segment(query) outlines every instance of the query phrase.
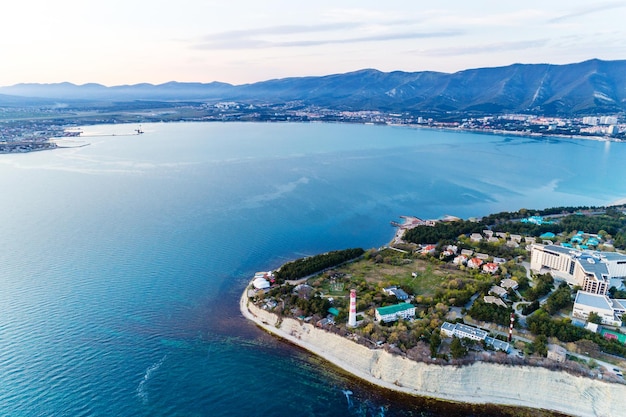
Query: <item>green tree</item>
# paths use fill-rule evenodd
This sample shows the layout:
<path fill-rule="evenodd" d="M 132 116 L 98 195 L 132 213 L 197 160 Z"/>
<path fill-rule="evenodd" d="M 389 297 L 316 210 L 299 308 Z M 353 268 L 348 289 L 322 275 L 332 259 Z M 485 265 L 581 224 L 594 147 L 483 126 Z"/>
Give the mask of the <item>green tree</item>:
<path fill-rule="evenodd" d="M 456 358 L 454 359 L 465 357 L 467 354 L 467 350 L 460 339 L 456 337 L 453 337 L 453 339 L 450 345 L 450 350 L 453 358 Z"/>
<path fill-rule="evenodd" d="M 602 319 L 600 315 L 598 313 L 591 311 L 588 318 L 588 322 L 594 323 L 596 324 L 600 324 L 602 323 Z"/>
<path fill-rule="evenodd" d="M 440 333 L 436 331 L 431 334 L 430 341 L 430 350 L 431 356 L 432 358 L 436 357 L 439 347 L 441 343 L 441 338 L 439 334 Z"/>
<path fill-rule="evenodd" d="M 547 356 L 547 337 L 543 335 L 538 335 L 533 343 L 533 349 L 535 353 L 544 357 Z"/>

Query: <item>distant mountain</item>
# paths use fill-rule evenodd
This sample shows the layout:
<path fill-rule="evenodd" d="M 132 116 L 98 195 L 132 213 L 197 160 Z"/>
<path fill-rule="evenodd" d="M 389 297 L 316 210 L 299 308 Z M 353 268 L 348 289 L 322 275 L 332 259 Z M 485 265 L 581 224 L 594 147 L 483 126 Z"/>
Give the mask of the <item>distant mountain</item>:
<path fill-rule="evenodd" d="M 530 112 L 552 115 L 616 113 L 626 110 L 626 60 L 605 61 L 595 59 L 579 63 L 564 65 L 536 64 L 516 64 L 503 67 L 471 69 L 450 74 L 437 72 L 394 72 L 386 73 L 371 69 L 327 76 L 286 78 L 236 86 L 224 83 L 183 83 L 173 82 L 157 85 L 143 84 L 108 87 L 98 84 L 75 85 L 70 83 L 50 84 L 20 84 L 9 87 L 0 87 L 0 94 L 61 100 L 109 100 L 114 101 L 137 100 L 222 100 L 253 101 L 277 104 L 293 102 L 342 110 L 377 110 L 395 112 L 407 111 L 440 112 L 470 112 L 495 114 L 503 112 Z"/>

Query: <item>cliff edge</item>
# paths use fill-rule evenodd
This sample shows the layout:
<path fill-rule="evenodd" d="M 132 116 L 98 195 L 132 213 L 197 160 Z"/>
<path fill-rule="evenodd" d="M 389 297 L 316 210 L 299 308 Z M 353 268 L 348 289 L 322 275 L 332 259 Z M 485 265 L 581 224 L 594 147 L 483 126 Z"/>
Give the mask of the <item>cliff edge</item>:
<path fill-rule="evenodd" d="M 256 306 L 248 300 L 246 289 L 240 300 L 240 309 L 243 315 L 268 332 L 285 339 L 325 359 L 352 374 L 369 382 L 388 389 L 414 395 L 467 403 L 486 403 L 544 409 L 581 417 L 616 417 L 626 415 L 626 385 L 605 382 L 538 367 L 512 366 L 478 362 L 468 366 L 446 366 L 421 363 L 377 349 L 373 350 L 342 337 L 291 318 L 284 318 L 279 321 L 279 317 Z"/>

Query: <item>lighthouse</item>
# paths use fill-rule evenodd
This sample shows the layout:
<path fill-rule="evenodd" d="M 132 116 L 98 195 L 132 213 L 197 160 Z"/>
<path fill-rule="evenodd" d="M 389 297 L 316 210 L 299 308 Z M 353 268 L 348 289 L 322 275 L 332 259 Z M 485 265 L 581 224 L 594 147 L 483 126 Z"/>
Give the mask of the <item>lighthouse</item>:
<path fill-rule="evenodd" d="M 356 327 L 356 290 L 351 288 L 350 293 L 349 315 L 348 322 L 348 326 L 351 327 Z"/>

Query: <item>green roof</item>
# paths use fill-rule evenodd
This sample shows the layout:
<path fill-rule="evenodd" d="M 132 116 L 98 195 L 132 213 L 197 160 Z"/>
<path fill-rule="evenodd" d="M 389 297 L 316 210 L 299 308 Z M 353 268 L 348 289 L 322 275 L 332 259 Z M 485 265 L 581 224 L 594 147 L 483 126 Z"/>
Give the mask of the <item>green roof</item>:
<path fill-rule="evenodd" d="M 381 316 L 391 314 L 395 314 L 397 313 L 414 307 L 412 304 L 408 303 L 400 303 L 398 304 L 389 306 L 381 307 L 380 307 L 376 309 Z"/>
<path fill-rule="evenodd" d="M 336 308 L 332 307 L 328 309 L 328 312 L 333 315 L 336 316 L 339 314 L 339 310 Z"/>

